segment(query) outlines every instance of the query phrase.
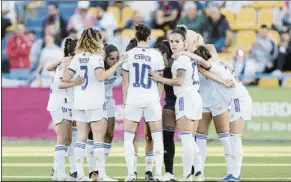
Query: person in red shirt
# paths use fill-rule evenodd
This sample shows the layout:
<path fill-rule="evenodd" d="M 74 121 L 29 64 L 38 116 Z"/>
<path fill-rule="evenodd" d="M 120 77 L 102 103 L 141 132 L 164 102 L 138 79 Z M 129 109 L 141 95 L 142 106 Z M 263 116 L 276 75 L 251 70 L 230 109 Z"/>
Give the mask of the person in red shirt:
<path fill-rule="evenodd" d="M 12 79 L 26 80 L 28 79 L 31 66 L 29 58 L 30 48 L 31 50 L 32 43 L 29 39 L 29 37 L 26 32 L 25 25 L 20 23 L 16 26 L 15 33 L 8 39 L 6 47 L 6 53 L 10 63 L 10 71 L 9 78 Z"/>

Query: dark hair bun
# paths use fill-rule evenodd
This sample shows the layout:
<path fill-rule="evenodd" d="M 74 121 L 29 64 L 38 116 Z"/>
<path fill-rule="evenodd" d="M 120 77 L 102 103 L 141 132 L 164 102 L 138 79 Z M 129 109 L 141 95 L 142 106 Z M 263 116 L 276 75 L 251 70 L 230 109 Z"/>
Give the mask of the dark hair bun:
<path fill-rule="evenodd" d="M 139 25 L 135 25 L 135 27 L 134 27 L 136 31 L 135 36 L 136 37 L 138 41 L 146 41 L 149 36 L 150 36 L 151 32 L 151 30 L 147 25 L 143 24 L 137 24 Z"/>
<path fill-rule="evenodd" d="M 188 29 L 187 28 L 185 25 L 177 25 L 177 28 L 175 29 L 178 29 L 186 33 L 184 34 L 186 34 Z"/>

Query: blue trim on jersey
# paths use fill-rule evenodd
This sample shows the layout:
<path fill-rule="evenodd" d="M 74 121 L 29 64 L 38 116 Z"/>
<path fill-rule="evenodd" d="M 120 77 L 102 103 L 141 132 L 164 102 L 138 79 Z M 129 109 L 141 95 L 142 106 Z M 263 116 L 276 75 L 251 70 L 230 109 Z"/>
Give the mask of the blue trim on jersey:
<path fill-rule="evenodd" d="M 240 106 L 239 99 L 235 99 L 233 100 L 234 102 L 235 108 L 235 112 L 240 112 Z"/>
<path fill-rule="evenodd" d="M 186 69 L 182 68 L 177 68 L 177 71 L 181 70 L 186 71 Z"/>
<path fill-rule="evenodd" d="M 123 68 L 122 69 L 123 71 L 128 72 L 130 71 Z"/>
<path fill-rule="evenodd" d="M 93 70 L 100 69 L 104 69 L 104 67 L 99 67 L 101 66 L 97 67 Z"/>
<path fill-rule="evenodd" d="M 179 111 L 184 111 L 184 99 L 185 98 L 181 97 L 179 99 Z"/>
<path fill-rule="evenodd" d="M 73 69 L 71 68 L 70 68 L 67 69 L 75 73 L 77 72 Z"/>

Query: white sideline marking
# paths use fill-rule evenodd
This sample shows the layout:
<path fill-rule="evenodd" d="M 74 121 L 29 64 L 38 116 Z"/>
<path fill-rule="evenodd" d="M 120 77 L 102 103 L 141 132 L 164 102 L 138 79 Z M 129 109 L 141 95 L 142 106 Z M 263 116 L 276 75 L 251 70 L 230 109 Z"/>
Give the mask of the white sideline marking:
<path fill-rule="evenodd" d="M 51 176 L 2 176 L 2 178 L 18 179 L 22 178 L 31 179 L 51 179 Z M 291 177 L 275 178 L 276 177 L 262 178 L 251 177 L 247 178 L 242 178 L 242 180 L 268 180 L 266 181 L 275 180 L 290 180 L 291 178 Z M 220 177 L 206 177 L 206 180 L 216 180 L 222 178 Z M 125 179 L 127 177 L 125 176 L 114 176 L 113 178 L 121 179 Z M 144 179 L 144 177 L 138 177 L 138 179 Z"/>
<path fill-rule="evenodd" d="M 53 151 L 51 152 L 38 152 L 32 151 L 28 153 L 18 153 L 12 152 L 14 153 L 8 153 L 4 152 L 2 153 L 2 157 L 46 157 L 51 157 L 54 155 Z M 291 152 L 289 153 L 244 153 L 244 157 L 291 157 Z M 109 158 L 110 157 L 124 157 L 124 153 L 118 153 L 110 152 Z M 224 156 L 223 151 L 220 153 L 213 153 L 209 152 L 208 155 L 209 156 L 218 157 L 222 157 Z M 144 152 L 140 152 L 139 155 L 139 157 L 143 157 L 145 156 Z M 181 157 L 181 153 L 176 152 L 178 153 L 176 154 L 174 155 L 180 157 Z"/>
<path fill-rule="evenodd" d="M 50 167 L 54 164 L 50 163 L 2 163 L 2 167 Z M 289 163 L 244 163 L 243 166 L 251 166 L 268 167 L 291 167 L 291 164 Z M 124 163 L 108 163 L 107 162 L 106 167 L 124 167 Z M 209 163 L 205 165 L 211 167 L 221 166 L 225 166 L 225 163 Z M 142 163 L 141 163 L 137 165 L 140 167 L 144 167 L 146 165 Z M 182 167 L 182 164 L 180 163 L 176 164 L 175 165 L 175 166 Z M 69 167 L 69 164 L 66 164 L 67 167 Z M 84 164 L 86 164 L 85 162 Z"/>

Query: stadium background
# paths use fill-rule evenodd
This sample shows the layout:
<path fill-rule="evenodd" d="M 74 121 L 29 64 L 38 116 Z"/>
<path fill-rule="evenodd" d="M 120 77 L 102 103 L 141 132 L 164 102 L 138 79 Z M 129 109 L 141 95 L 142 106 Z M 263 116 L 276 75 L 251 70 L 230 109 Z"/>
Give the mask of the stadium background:
<path fill-rule="evenodd" d="M 222 27 L 223 43 L 218 45 L 220 57 L 232 64 L 239 60 L 246 60 L 247 70 L 240 71 L 239 78 L 247 85 L 254 102 L 253 109 L 253 120 L 246 123 L 246 131 L 243 137 L 245 145 L 244 153 L 245 157 L 242 172 L 242 180 L 266 180 L 270 181 L 282 179 L 291 180 L 290 168 L 291 164 L 291 124 L 290 120 L 291 114 L 291 84 L 290 65 L 291 47 L 290 38 L 291 12 L 288 1 L 240 1 L 236 2 L 212 1 L 193 1 L 195 5 L 182 1 L 172 2 L 167 6 L 160 1 L 144 2 L 122 2 L 118 1 L 81 3 L 74 1 L 46 2 L 36 1 L 2 2 L 1 51 L 2 91 L 2 135 L 3 139 L 2 164 L 2 180 L 49 180 L 52 161 L 55 134 L 49 113 L 45 110 L 49 94 L 48 84 L 42 80 L 43 72 L 37 70 L 38 65 L 45 64 L 52 54 L 55 58 L 61 55 L 62 40 L 67 36 L 77 37 L 85 26 L 92 26 L 103 31 L 107 43 L 112 43 L 118 46 L 122 52 L 130 39 L 134 37 L 134 32 L 131 28 L 133 24 L 141 22 L 146 23 L 152 27 L 152 46 L 158 37 L 166 36 L 170 28 L 179 22 L 185 22 L 188 27 L 194 24 L 193 29 L 204 34 L 205 40 L 210 40 L 211 34 L 208 23 L 216 10 L 225 16 L 229 26 Z M 116 114 L 115 143 L 112 154 L 108 161 L 108 174 L 123 179 L 126 175 L 122 146 L 122 107 L 120 85 L 114 89 L 114 96 L 116 100 Z M 208 180 L 215 180 L 224 175 L 224 163 L 222 148 L 216 140 L 217 137 L 212 127 L 209 137 L 209 156 L 207 160 L 206 176 Z M 266 25 L 268 29 L 267 41 L 272 40 L 274 44 L 271 52 L 264 51 L 253 45 L 260 41 L 261 25 Z M 171 22 L 158 26 L 156 22 L 157 18 L 153 15 L 160 9 L 170 16 L 175 9 L 179 15 Z M 64 19 L 63 23 L 49 19 L 51 4 L 57 5 L 58 17 Z M 138 171 L 141 178 L 144 170 L 144 148 L 141 146 L 139 154 L 139 166 Z M 181 167 L 180 144 L 178 144 L 175 168 L 177 175 L 181 174 Z M 81 11 L 88 17 L 80 21 L 69 20 Z M 271 59 L 263 63 L 268 69 L 259 69 L 262 65 L 259 57 L 267 57 Z M 96 18 L 101 10 L 96 7 L 102 7 L 106 12 L 102 17 Z M 16 43 L 17 37 L 25 40 L 19 48 Z M 22 29 L 22 33 L 15 35 L 17 31 Z M 140 146 L 144 145 L 141 138 Z M 24 27 L 18 26 L 22 22 Z M 188 19 L 184 16 L 194 17 Z M 269 68 L 268 63 L 273 64 Z"/>

